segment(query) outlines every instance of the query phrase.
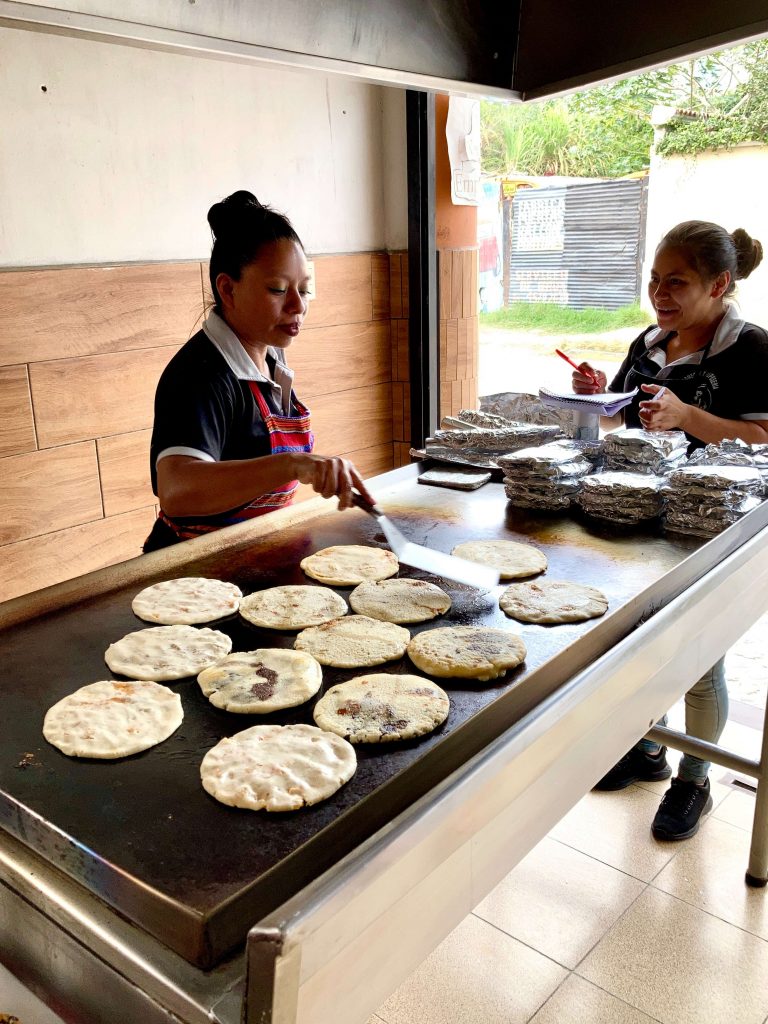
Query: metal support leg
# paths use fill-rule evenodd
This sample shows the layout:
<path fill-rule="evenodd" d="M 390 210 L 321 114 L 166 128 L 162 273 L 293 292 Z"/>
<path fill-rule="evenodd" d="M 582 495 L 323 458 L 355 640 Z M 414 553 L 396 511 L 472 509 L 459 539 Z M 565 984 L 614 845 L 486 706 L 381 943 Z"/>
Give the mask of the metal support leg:
<path fill-rule="evenodd" d="M 757 778 L 757 786 L 755 812 L 753 822 L 749 863 L 745 878 L 746 883 L 753 887 L 765 887 L 768 882 L 768 787 L 765 783 L 764 773 L 768 764 L 768 704 L 764 719 L 759 771 Z"/>
<path fill-rule="evenodd" d="M 715 744 L 666 727 L 656 726 L 646 734 L 647 738 L 659 743 L 671 746 L 682 751 L 755 778 L 757 782 L 755 811 L 751 836 L 750 858 L 745 878 L 746 883 L 753 887 L 765 887 L 768 882 L 768 787 L 764 783 L 765 770 L 768 765 L 768 704 L 764 716 L 760 760 L 757 762 L 725 750 Z"/>

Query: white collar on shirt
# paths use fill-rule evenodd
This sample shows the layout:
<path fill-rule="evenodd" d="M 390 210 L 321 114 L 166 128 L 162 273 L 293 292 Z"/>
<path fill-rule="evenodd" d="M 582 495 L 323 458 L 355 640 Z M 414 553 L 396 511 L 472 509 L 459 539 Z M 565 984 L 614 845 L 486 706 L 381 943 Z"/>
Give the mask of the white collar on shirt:
<path fill-rule="evenodd" d="M 234 332 L 224 320 L 212 309 L 203 324 L 203 331 L 222 356 L 233 374 L 240 380 L 268 383 L 281 393 L 281 404 L 285 413 L 290 409 L 290 397 L 294 374 L 292 369 L 286 365 L 283 350 L 268 346 L 267 353 L 274 361 L 274 380 L 262 373 Z"/>
<path fill-rule="evenodd" d="M 737 306 L 733 303 L 728 303 L 725 314 L 715 332 L 708 354 L 710 358 L 724 351 L 736 342 L 745 322 L 741 317 Z M 663 349 L 659 349 L 657 353 L 650 352 L 674 333 L 666 331 L 657 326 L 646 335 L 644 342 L 649 355 L 662 366 L 666 364 L 666 357 Z M 698 350 L 674 362 L 682 362 L 700 363 L 704 350 Z"/>

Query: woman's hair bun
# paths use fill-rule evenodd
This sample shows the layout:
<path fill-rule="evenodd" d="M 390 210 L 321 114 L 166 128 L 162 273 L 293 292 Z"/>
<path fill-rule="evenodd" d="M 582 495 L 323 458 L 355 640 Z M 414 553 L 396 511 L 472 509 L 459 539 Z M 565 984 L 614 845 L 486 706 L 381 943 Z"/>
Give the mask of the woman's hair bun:
<path fill-rule="evenodd" d="M 239 190 L 212 206 L 208 211 L 207 220 L 215 238 L 219 238 L 233 230 L 237 230 L 242 223 L 243 214 L 255 210 L 264 210 L 263 206 L 251 192 L 244 190 Z"/>
<path fill-rule="evenodd" d="M 742 228 L 738 228 L 732 232 L 731 236 L 736 252 L 737 269 L 736 270 L 736 279 L 746 279 L 760 263 L 763 257 L 763 248 L 760 242 L 749 235 L 747 231 Z"/>

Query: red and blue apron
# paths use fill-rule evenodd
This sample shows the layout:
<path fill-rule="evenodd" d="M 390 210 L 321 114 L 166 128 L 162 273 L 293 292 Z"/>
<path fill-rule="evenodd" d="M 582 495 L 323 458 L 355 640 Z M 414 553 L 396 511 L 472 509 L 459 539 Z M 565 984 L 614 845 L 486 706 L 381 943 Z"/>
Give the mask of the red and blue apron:
<path fill-rule="evenodd" d="M 177 521 L 168 516 L 161 510 L 158 519 L 173 532 L 177 540 L 191 539 L 230 525 L 263 515 L 290 504 L 299 482 L 294 480 L 258 496 L 248 504 L 232 511 L 204 518 L 197 522 L 187 518 Z M 314 437 L 310 428 L 310 411 L 295 399 L 296 416 L 280 415 L 271 412 L 257 384 L 249 380 L 249 385 L 264 423 L 270 441 L 270 454 L 307 452 L 313 451 Z"/>

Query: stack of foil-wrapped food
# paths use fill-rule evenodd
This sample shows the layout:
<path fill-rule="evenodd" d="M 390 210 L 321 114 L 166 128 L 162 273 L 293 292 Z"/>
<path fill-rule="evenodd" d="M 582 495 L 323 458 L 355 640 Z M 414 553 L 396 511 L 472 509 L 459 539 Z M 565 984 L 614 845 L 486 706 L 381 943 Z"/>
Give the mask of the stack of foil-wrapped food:
<path fill-rule="evenodd" d="M 620 429 L 607 434 L 604 440 L 605 469 L 613 471 L 628 471 L 665 476 L 685 462 L 688 443 L 685 433 L 679 430 L 665 431 L 648 431 L 641 429 Z"/>
<path fill-rule="evenodd" d="M 761 503 L 765 488 L 763 476 L 757 468 L 746 465 L 721 465 L 693 464 L 677 470 L 670 475 L 668 485 L 665 489 L 666 503 L 666 529 L 710 538 L 725 529 Z"/>
<path fill-rule="evenodd" d="M 499 457 L 526 447 L 543 444 L 563 434 L 557 425 L 534 424 L 511 421 L 496 415 L 461 409 L 457 416 L 444 421 L 447 429 L 438 429 L 432 437 L 426 439 L 425 449 L 427 456 L 440 460 L 486 467 L 497 467 Z"/>
<path fill-rule="evenodd" d="M 520 507 L 551 511 L 561 511 L 567 509 L 579 491 L 582 479 L 593 471 L 593 464 L 578 445 L 570 441 L 556 441 L 549 444 L 526 448 L 499 458 L 498 463 L 504 474 L 505 492 L 511 504 Z"/>
<path fill-rule="evenodd" d="M 666 478 L 650 474 L 631 472 L 609 471 L 584 478 L 576 500 L 584 512 L 589 516 L 625 525 L 633 525 L 659 517 L 663 508 L 663 489 Z"/>

